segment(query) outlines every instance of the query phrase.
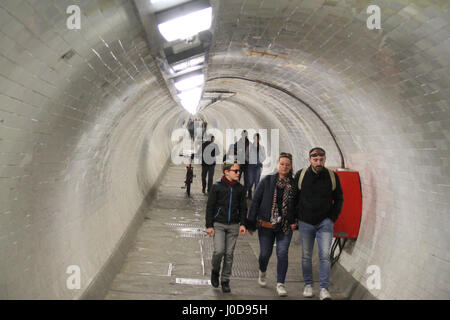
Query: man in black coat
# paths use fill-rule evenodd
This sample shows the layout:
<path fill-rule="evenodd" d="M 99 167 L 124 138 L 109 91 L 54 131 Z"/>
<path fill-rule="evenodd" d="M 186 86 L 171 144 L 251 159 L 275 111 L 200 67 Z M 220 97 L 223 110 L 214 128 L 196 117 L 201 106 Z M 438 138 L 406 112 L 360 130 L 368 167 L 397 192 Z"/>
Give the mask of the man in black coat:
<path fill-rule="evenodd" d="M 218 145 L 214 143 L 214 139 L 215 139 L 213 135 L 211 135 L 210 140 L 203 143 L 201 148 L 202 156 L 202 175 L 201 173 L 202 181 L 202 191 L 204 194 L 207 185 L 207 192 L 209 192 L 213 183 L 214 172 L 216 163 L 216 158 L 220 153 Z M 207 175 L 208 177 L 208 184 L 206 180 Z"/>
<path fill-rule="evenodd" d="M 304 297 L 313 297 L 312 254 L 315 240 L 317 239 L 320 263 L 319 271 L 320 281 L 320 288 L 319 295 L 321 300 L 326 299 L 332 299 L 328 289 L 331 263 L 330 258 L 330 252 L 333 235 L 333 226 L 339 215 L 343 204 L 343 194 L 338 176 L 336 173 L 325 167 L 326 156 L 323 148 L 315 147 L 309 153 L 309 158 L 310 166 L 297 172 L 294 179 L 294 186 L 291 200 L 293 204 L 289 206 L 291 210 L 290 215 L 298 219 L 298 224 L 302 246 L 302 269 L 305 286 L 303 293 Z M 290 226 L 294 229 L 295 225 Z M 299 179 L 301 182 L 299 186 Z"/>
<path fill-rule="evenodd" d="M 237 155 L 237 161 L 240 165 L 241 170 L 239 177 L 239 181 L 241 181 L 242 174 L 244 177 L 244 187 L 246 192 L 248 189 L 248 168 L 250 152 L 250 142 L 248 138 L 248 133 L 246 129 L 241 132 L 241 137 L 235 144 L 235 148 Z"/>

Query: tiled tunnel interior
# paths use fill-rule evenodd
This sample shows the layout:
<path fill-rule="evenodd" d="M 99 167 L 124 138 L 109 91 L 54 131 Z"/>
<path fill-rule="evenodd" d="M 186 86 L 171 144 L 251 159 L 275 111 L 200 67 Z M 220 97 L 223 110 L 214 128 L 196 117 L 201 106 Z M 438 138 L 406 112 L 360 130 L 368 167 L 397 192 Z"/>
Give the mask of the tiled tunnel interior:
<path fill-rule="evenodd" d="M 342 253 L 338 264 L 377 299 L 450 299 L 450 293 L 450 23 L 450 2 L 446 0 L 341 0 L 211 0 L 214 10 L 213 37 L 206 74 L 205 91 L 227 91 L 235 94 L 200 111 L 211 127 L 223 132 L 230 128 L 256 128 L 279 131 L 279 150 L 293 153 L 295 172 L 307 164 L 307 153 L 312 146 L 320 145 L 327 150 L 327 165 L 339 167 L 341 163 L 340 148 L 347 168 L 359 171 L 363 198 L 362 219 L 358 238 Z M 92 288 L 108 288 L 112 280 L 109 275 L 119 263 L 123 243 L 130 240 L 140 220 L 152 206 L 151 200 L 170 165 L 174 142 L 171 135 L 190 115 L 175 102 L 151 52 L 152 44 L 141 21 L 134 0 L 69 0 L 1 0 L 0 10 L 0 299 L 78 299 L 89 296 Z M 82 271 L 81 289 L 67 289 L 67 268 L 76 264 Z M 81 27 L 75 30 L 67 28 L 67 7 L 75 4 L 81 9 Z M 368 267 L 373 265 L 380 267 L 382 283 L 381 289 L 367 289 Z M 369 29 L 367 7 L 377 5 L 381 12 L 381 29 Z M 319 118 L 317 113 L 329 127 L 337 143 Z M 263 174 L 269 173 L 275 166 L 265 166 Z"/>

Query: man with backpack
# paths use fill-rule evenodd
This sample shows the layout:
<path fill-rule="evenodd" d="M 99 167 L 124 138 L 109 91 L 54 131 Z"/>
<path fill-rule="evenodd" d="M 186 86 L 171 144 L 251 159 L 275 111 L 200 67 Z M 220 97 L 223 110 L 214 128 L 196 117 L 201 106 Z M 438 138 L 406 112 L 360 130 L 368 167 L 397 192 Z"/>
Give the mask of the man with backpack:
<path fill-rule="evenodd" d="M 300 235 L 302 250 L 302 269 L 305 285 L 303 295 L 305 297 L 313 297 L 313 291 L 312 256 L 315 239 L 317 239 L 320 263 L 319 267 L 320 287 L 319 296 L 321 300 L 332 298 L 328 290 L 331 264 L 330 257 L 330 252 L 333 235 L 333 226 L 339 215 L 343 204 L 343 194 L 338 176 L 332 170 L 325 167 L 326 158 L 324 149 L 316 147 L 309 151 L 309 159 L 310 167 L 301 169 L 297 172 L 294 178 L 294 186 L 291 198 L 292 203 L 291 208 L 291 215 L 298 219 L 298 226 Z M 296 225 L 291 225 L 291 229 L 295 229 Z"/>

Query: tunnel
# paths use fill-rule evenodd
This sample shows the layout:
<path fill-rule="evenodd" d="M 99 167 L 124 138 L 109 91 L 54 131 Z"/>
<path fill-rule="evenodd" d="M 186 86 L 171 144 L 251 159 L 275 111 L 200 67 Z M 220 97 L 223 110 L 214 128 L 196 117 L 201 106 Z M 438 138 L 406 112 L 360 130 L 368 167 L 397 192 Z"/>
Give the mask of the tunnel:
<path fill-rule="evenodd" d="M 279 134 L 279 151 L 292 153 L 294 172 L 308 165 L 308 151 L 316 145 L 327 149 L 327 166 L 348 168 L 360 172 L 363 209 L 359 235 L 342 250 L 333 280 L 359 289 L 346 289 L 350 298 L 399 299 L 450 299 L 450 293 L 450 169 L 450 76 L 450 3 L 445 0 L 402 1 L 398 0 L 210 0 L 213 10 L 212 35 L 205 74 L 204 95 L 211 94 L 215 102 L 203 105 L 193 117 L 200 117 L 224 136 L 227 129 L 264 129 Z M 174 201 L 184 201 L 182 185 L 184 166 L 173 164 L 172 153 L 178 142 L 173 135 L 192 115 L 176 101 L 161 68 L 161 60 L 156 51 L 157 42 L 143 19 L 142 1 L 117 0 L 71 1 L 0 1 L 0 299 L 103 299 L 121 268 L 142 224 L 155 222 L 149 214 L 160 194 L 158 189 L 169 175 L 180 180 L 173 189 L 180 194 Z M 70 26 L 73 11 L 67 10 L 72 4 L 78 8 L 81 17 L 78 29 Z M 67 286 L 74 269 L 81 272 L 81 283 L 74 289 Z M 370 26 L 375 11 L 367 10 L 371 4 L 379 8 L 379 27 Z M 206 199 L 197 188 L 194 203 L 201 208 Z M 373 265 L 379 272 L 380 286 L 372 287 Z M 264 167 L 263 176 L 276 168 L 273 162 Z M 197 216 L 203 227 L 204 212 L 199 210 Z"/>

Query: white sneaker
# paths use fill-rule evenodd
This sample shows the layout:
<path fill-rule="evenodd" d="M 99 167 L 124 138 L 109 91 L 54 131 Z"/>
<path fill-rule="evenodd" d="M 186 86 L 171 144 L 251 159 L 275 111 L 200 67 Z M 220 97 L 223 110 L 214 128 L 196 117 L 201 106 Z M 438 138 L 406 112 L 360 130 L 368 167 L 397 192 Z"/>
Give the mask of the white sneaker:
<path fill-rule="evenodd" d="M 320 300 L 331 300 L 331 296 L 328 290 L 324 288 L 321 288 L 320 291 Z"/>
<path fill-rule="evenodd" d="M 259 275 L 258 282 L 261 287 L 265 287 L 267 285 L 266 278 L 266 272 L 259 271 Z"/>
<path fill-rule="evenodd" d="M 303 294 L 304 297 L 309 298 L 313 297 L 314 293 L 313 295 L 313 287 L 310 285 L 305 285 L 304 289 Z"/>
<path fill-rule="evenodd" d="M 276 290 L 277 288 L 277 292 L 280 297 L 286 297 L 288 295 L 286 290 L 285 287 L 284 283 L 277 283 Z"/>

